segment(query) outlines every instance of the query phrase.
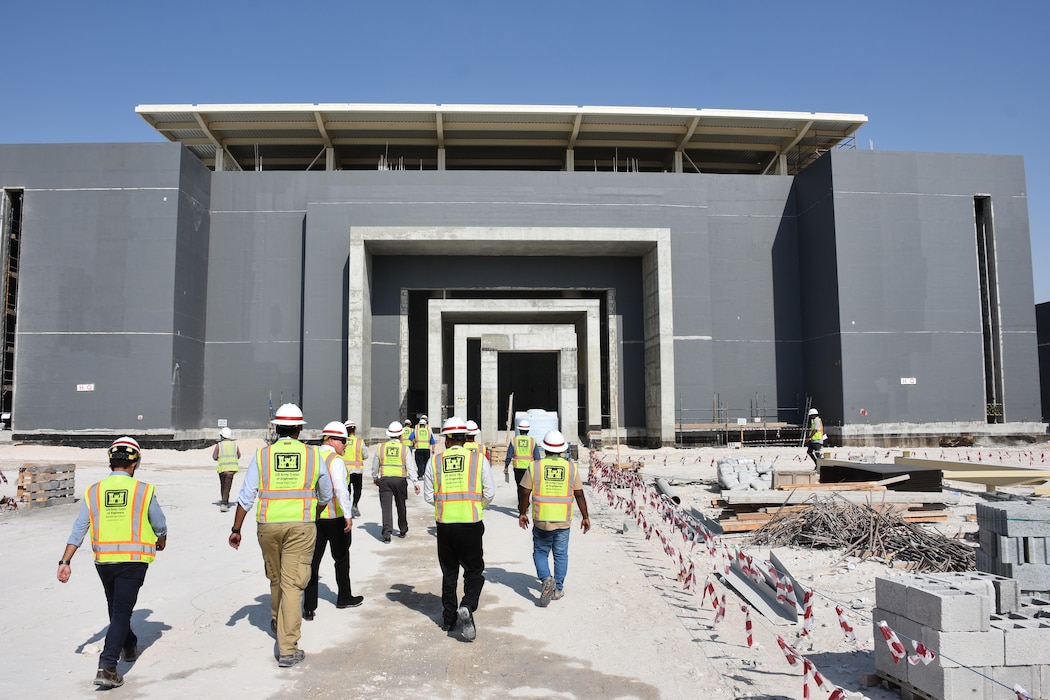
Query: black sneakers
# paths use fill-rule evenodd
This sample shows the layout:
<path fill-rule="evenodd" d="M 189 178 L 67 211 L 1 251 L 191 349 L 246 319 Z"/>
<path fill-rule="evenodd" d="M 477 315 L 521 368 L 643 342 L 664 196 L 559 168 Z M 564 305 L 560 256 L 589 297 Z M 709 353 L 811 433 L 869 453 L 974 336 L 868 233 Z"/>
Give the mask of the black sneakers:
<path fill-rule="evenodd" d="M 93 683 L 99 687 L 105 689 L 115 688 L 123 685 L 123 678 L 115 669 L 107 669 L 99 668 Z"/>
<path fill-rule="evenodd" d="M 476 628 L 471 611 L 465 605 L 458 608 L 458 615 L 459 619 L 462 623 L 462 632 L 463 638 L 467 641 L 473 641 L 476 637 Z"/>
<path fill-rule="evenodd" d="M 305 659 L 305 652 L 302 650 L 296 650 L 292 655 L 280 655 L 278 661 L 278 666 L 283 668 L 292 666 L 299 663 Z"/>
<path fill-rule="evenodd" d="M 350 596 L 346 603 L 337 603 L 336 608 L 341 609 L 357 607 L 362 604 L 364 599 L 363 596 Z"/>
<path fill-rule="evenodd" d="M 315 619 L 315 611 L 305 611 L 302 616 L 305 621 L 311 621 Z"/>
<path fill-rule="evenodd" d="M 132 662 L 136 661 L 139 655 L 138 650 L 136 646 L 127 646 L 122 651 L 122 659 L 126 662 Z"/>

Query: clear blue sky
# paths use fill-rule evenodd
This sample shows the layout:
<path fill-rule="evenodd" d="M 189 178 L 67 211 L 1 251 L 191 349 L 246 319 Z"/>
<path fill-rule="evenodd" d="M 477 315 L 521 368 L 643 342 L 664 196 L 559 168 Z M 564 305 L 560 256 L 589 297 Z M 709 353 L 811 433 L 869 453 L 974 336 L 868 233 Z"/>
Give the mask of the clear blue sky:
<path fill-rule="evenodd" d="M 1050 3 L 1040 0 L 995 3 L 964 0 L 858 3 L 824 2 L 597 1 L 459 2 L 453 1 L 295 2 L 199 0 L 165 3 L 112 0 L 104 2 L 18 2 L 5 5 L 0 143 L 154 141 L 163 139 L 133 112 L 138 104 L 359 102 L 601 105 L 861 113 L 870 120 L 857 134 L 857 147 L 884 150 L 1013 154 L 1025 157 L 1036 302 L 1050 301 L 1050 276 L 1041 273 L 1050 263 L 1050 143 L 1045 128 L 1050 106 Z"/>

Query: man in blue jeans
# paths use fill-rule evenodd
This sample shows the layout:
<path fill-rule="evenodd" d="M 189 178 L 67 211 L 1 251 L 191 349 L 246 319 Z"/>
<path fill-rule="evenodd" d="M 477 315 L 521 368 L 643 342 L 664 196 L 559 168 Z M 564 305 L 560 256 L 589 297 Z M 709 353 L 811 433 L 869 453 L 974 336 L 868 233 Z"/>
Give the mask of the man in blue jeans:
<path fill-rule="evenodd" d="M 518 484 L 519 524 L 522 529 L 528 528 L 530 499 L 533 524 L 533 556 L 538 578 L 541 582 L 540 607 L 547 607 L 552 600 L 563 598 L 564 583 L 568 567 L 568 545 L 573 515 L 573 502 L 579 507 L 582 518 L 581 528 L 585 534 L 590 528 L 588 509 L 577 464 L 563 456 L 568 446 L 561 432 L 553 429 L 546 434 L 540 446 L 545 455 L 534 462 Z M 552 577 L 549 562 L 553 551 L 554 573 Z"/>

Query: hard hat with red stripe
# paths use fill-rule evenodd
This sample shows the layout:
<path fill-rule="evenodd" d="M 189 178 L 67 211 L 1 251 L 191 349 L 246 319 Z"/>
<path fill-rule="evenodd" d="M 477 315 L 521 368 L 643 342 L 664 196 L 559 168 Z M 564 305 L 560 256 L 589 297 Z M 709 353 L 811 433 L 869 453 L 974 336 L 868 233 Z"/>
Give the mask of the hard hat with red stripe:
<path fill-rule="evenodd" d="M 567 450 L 568 446 L 562 433 L 557 430 L 550 430 L 544 437 L 541 444 L 542 449 L 548 452 L 555 453 L 561 453 Z"/>

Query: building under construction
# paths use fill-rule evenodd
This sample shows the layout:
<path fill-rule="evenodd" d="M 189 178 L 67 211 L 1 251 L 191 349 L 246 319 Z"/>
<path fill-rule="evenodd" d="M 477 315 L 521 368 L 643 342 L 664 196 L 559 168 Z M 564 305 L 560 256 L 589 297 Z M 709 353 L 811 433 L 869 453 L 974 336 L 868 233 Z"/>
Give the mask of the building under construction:
<path fill-rule="evenodd" d="M 328 104 L 324 105 L 143 105 L 136 110 L 166 142 L 0 145 L 0 187 L 3 191 L 4 339 L 0 407 L 17 437 L 127 433 L 163 440 L 211 436 L 216 426 L 261 432 L 277 404 L 300 402 L 310 427 L 351 417 L 373 438 L 392 420 L 457 413 L 478 420 L 485 441 L 505 437 L 508 409 L 557 411 L 570 441 L 617 438 L 651 446 L 717 434 L 781 438 L 817 405 L 833 439 L 844 443 L 948 435 L 1042 436 L 1035 316 L 1024 166 L 1019 156 L 884 152 L 854 148 L 864 115 L 691 109 L 525 106 Z"/>

